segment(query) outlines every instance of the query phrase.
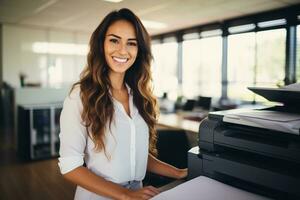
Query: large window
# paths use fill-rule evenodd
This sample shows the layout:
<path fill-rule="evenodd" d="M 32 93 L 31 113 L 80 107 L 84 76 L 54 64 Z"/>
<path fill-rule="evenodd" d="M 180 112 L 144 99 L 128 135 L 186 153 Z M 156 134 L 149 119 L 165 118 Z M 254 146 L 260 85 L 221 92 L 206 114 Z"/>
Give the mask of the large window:
<path fill-rule="evenodd" d="M 264 102 L 268 101 L 249 90 L 248 87 L 271 87 L 275 88 L 284 86 L 285 82 L 285 77 L 291 77 L 300 83 L 300 20 L 299 9 L 290 9 L 289 15 L 280 10 L 268 13 L 234 19 L 226 20 L 222 23 L 210 24 L 193 27 L 173 33 L 170 33 L 153 36 L 163 43 L 153 45 L 153 52 L 155 60 L 154 67 L 155 92 L 160 97 L 165 91 L 172 100 L 178 95 L 182 95 L 186 98 L 196 98 L 199 96 L 211 96 L 216 100 L 220 97 L 238 100 Z M 184 40 L 179 43 L 168 40 L 171 34 L 177 38 L 177 41 Z M 296 20 L 299 25 L 296 26 L 296 38 L 294 36 L 293 27 Z M 294 46 L 288 46 L 293 44 L 296 39 L 296 52 L 290 52 L 294 50 Z M 288 59 L 294 59 L 296 56 L 296 63 Z M 287 31 L 292 31 L 288 38 Z M 286 47 L 291 48 L 286 52 Z M 296 67 L 294 71 L 294 63 Z"/>
<path fill-rule="evenodd" d="M 182 72 L 183 82 L 182 87 L 183 95 L 188 98 L 192 98 L 198 96 L 202 96 L 221 97 L 221 71 L 222 39 L 219 35 L 219 37 L 214 37 L 184 41 L 183 44 L 183 67 Z"/>
<path fill-rule="evenodd" d="M 248 100 L 252 99 L 252 94 L 247 90 L 247 86 L 253 86 L 254 79 L 255 55 L 255 33 L 245 33 L 241 34 L 231 35 L 228 38 L 228 97 L 231 98 Z"/>
<path fill-rule="evenodd" d="M 261 101 L 262 99 L 253 95 L 246 87 L 252 86 L 275 87 L 283 84 L 285 69 L 285 47 L 286 33 L 285 29 L 275 29 L 266 31 L 246 33 L 228 36 L 228 41 L 228 97 L 245 100 L 253 100 L 255 99 Z"/>
<path fill-rule="evenodd" d="M 275 29 L 277 30 L 262 31 L 257 33 L 257 61 L 256 80 L 255 84 L 258 86 L 273 87 L 284 84 L 283 82 L 285 75 L 285 53 L 286 33 L 286 29 Z"/>
<path fill-rule="evenodd" d="M 177 98 L 178 86 L 177 69 L 178 61 L 178 43 L 176 42 L 166 42 L 168 43 L 158 44 L 153 44 L 152 47 L 152 51 L 154 59 L 154 61 L 152 65 L 153 67 L 154 93 L 159 97 L 160 97 L 162 96 L 164 92 L 168 93 L 168 97 L 171 99 L 175 100 Z"/>

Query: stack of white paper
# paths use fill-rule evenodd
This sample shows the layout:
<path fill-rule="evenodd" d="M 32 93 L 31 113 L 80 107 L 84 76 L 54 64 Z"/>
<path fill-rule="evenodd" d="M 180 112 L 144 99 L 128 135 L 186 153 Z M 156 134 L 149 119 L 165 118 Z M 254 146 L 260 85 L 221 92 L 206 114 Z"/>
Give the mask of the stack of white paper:
<path fill-rule="evenodd" d="M 239 124 L 256 127 L 264 128 L 283 132 L 295 134 L 299 135 L 300 123 L 300 114 L 287 113 L 275 111 L 267 110 L 252 110 L 250 111 L 242 112 L 231 114 L 225 115 L 223 119 L 224 122 L 227 122 Z"/>
<path fill-rule="evenodd" d="M 199 176 L 172 189 L 161 193 L 153 198 L 153 200 L 266 200 L 270 198 L 268 198 L 255 194 L 230 186 L 209 178 L 204 176 Z"/>

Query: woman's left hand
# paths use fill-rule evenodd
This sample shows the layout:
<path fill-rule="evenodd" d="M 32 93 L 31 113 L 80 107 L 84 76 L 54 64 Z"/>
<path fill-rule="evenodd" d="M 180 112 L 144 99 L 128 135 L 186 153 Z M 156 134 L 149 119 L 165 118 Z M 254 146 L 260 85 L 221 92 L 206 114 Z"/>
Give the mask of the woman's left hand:
<path fill-rule="evenodd" d="M 180 179 L 187 177 L 188 173 L 188 169 L 186 168 L 184 169 L 177 169 L 177 177 L 175 178 Z"/>

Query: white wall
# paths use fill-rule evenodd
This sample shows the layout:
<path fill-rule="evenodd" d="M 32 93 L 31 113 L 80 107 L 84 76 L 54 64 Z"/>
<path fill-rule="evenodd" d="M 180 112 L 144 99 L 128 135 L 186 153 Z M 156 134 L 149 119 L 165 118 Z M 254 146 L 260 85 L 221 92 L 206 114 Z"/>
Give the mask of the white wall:
<path fill-rule="evenodd" d="M 19 79 L 18 75 L 22 72 L 26 73 L 29 79 L 33 82 L 39 82 L 41 78 L 41 73 L 43 68 L 46 68 L 46 55 L 40 55 L 32 53 L 30 47 L 34 41 L 46 41 L 46 32 L 41 30 L 32 30 L 25 28 L 21 28 L 14 26 L 8 26 L 4 25 L 3 30 L 3 80 L 7 82 L 15 87 L 19 86 Z"/>
<path fill-rule="evenodd" d="M 38 43 L 50 44 L 54 43 L 74 45 L 80 44 L 87 45 L 89 40 L 90 34 L 88 33 L 82 33 L 67 31 L 62 31 L 47 29 L 27 27 L 23 26 L 9 25 L 4 24 L 3 27 L 2 39 L 3 43 L 3 80 L 15 87 L 20 87 L 19 73 L 23 73 L 27 75 L 25 82 L 34 83 L 40 83 L 44 87 L 59 87 L 67 85 L 67 86 L 79 79 L 79 75 L 86 63 L 86 55 L 79 55 L 75 53 L 73 54 L 69 52 L 65 53 L 61 52 L 37 52 L 33 47 Z"/>

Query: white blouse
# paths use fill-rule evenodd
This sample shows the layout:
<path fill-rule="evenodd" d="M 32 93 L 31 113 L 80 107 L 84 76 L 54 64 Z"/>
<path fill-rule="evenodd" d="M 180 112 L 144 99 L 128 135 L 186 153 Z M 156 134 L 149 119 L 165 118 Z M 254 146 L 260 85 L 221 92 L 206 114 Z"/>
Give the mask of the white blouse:
<path fill-rule="evenodd" d="M 114 117 L 110 129 L 108 127 L 105 133 L 105 143 L 107 158 L 103 151 L 97 153 L 94 149 L 94 143 L 88 135 L 85 128 L 82 124 L 81 116 L 82 108 L 82 104 L 80 96 L 80 87 L 75 88 L 70 95 L 66 97 L 60 117 L 60 125 L 61 131 L 59 136 L 60 138 L 59 166 L 62 174 L 67 173 L 82 165 L 85 162 L 88 169 L 107 180 L 120 184 L 135 180 L 140 182 L 145 177 L 148 155 L 149 130 L 147 125 L 139 113 L 133 102 L 133 97 L 130 89 L 127 85 L 129 96 L 129 103 L 130 115 L 129 117 L 121 103 L 113 98 L 114 112 Z M 78 186 L 77 189 L 75 199 L 89 199 L 92 193 Z"/>

